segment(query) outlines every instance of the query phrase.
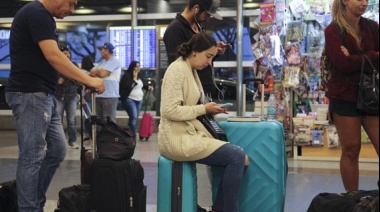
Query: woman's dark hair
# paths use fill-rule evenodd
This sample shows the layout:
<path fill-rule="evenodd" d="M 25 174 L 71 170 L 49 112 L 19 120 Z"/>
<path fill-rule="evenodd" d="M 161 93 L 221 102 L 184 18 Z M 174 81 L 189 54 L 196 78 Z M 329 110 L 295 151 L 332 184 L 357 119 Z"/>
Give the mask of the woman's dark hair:
<path fill-rule="evenodd" d="M 129 77 L 132 79 L 133 77 L 133 72 L 134 68 L 138 65 L 136 64 L 140 64 L 140 62 L 139 61 L 131 61 L 128 68 L 125 73 Z M 139 80 L 141 77 L 141 71 L 140 71 L 137 77 Z"/>
<path fill-rule="evenodd" d="M 177 55 L 183 57 L 181 58 L 185 60 L 193 51 L 196 52 L 201 52 L 206 50 L 214 46 L 218 46 L 214 38 L 210 35 L 206 33 L 198 33 L 200 34 L 196 34 L 186 43 L 181 44 L 177 49 Z"/>
<path fill-rule="evenodd" d="M 81 64 L 81 68 L 87 71 L 90 71 L 94 66 L 93 58 L 89 55 L 85 56 L 82 59 Z"/>
<path fill-rule="evenodd" d="M 198 0 L 190 0 L 188 5 L 188 9 L 190 10 L 194 8 L 195 5 L 198 5 L 199 6 L 199 10 L 198 12 L 200 13 L 207 10 L 211 7 L 212 1 Z"/>

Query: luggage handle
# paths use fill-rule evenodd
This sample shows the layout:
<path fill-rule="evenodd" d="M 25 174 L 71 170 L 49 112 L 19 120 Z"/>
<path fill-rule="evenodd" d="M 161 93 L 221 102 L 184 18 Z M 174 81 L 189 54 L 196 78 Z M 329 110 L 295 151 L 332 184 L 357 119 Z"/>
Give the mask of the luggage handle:
<path fill-rule="evenodd" d="M 81 140 L 81 151 L 84 151 L 85 150 L 84 145 L 83 128 L 84 130 L 83 116 L 84 112 L 83 111 L 83 100 L 82 102 L 83 96 L 83 85 L 78 85 L 78 88 L 77 88 L 79 95 L 80 112 L 80 124 Z"/>
<path fill-rule="evenodd" d="M 150 95 L 151 91 L 148 89 L 145 95 L 146 96 L 144 100 L 145 104 L 144 111 L 144 113 L 146 113 L 148 105 L 148 100 L 150 99 Z"/>
<path fill-rule="evenodd" d="M 81 91 L 80 94 L 80 104 L 81 112 L 80 110 L 81 122 L 81 132 L 83 129 L 83 119 L 82 121 L 83 113 L 83 108 L 82 97 L 83 99 L 82 91 L 91 93 L 92 110 L 92 114 L 90 118 L 92 127 L 92 139 L 91 137 L 92 142 L 91 147 L 92 145 L 92 158 L 95 159 L 96 153 L 96 124 L 92 121 L 94 116 L 96 116 L 96 93 L 99 91 L 95 88 L 89 87 L 85 85 L 81 84 L 77 85 L 79 86 Z M 83 131 L 81 134 L 81 150 L 84 151 L 83 136 Z"/>
<path fill-rule="evenodd" d="M 265 89 L 264 80 L 261 78 L 246 78 L 248 79 L 243 79 L 243 83 L 246 84 L 248 82 L 260 82 L 261 84 L 261 109 L 260 107 L 261 111 L 261 120 L 265 119 L 264 118 L 264 87 Z"/>
<path fill-rule="evenodd" d="M 87 103 L 85 104 L 83 104 L 83 93 L 86 93 L 86 89 L 87 91 L 91 88 L 89 88 L 82 84 L 77 84 L 78 87 L 77 90 L 79 94 L 80 113 L 80 118 L 81 116 L 80 122 L 81 140 L 81 150 L 84 151 L 86 150 L 84 146 L 84 139 L 83 134 L 84 126 L 83 117 L 86 121 L 86 119 L 90 119 L 91 113 L 90 115 L 86 113 L 86 109 L 87 111 L 91 111 Z M 94 89 L 94 93 L 96 90 L 97 89 Z"/>
<path fill-rule="evenodd" d="M 90 89 L 91 94 L 92 110 L 91 120 L 92 130 L 92 158 L 95 159 L 96 154 L 97 156 L 96 145 L 97 142 L 96 139 L 97 132 L 96 127 L 96 123 L 92 123 L 93 117 L 97 117 L 96 114 L 96 96 L 97 90 L 94 88 L 87 88 L 86 86 L 86 90 Z"/>

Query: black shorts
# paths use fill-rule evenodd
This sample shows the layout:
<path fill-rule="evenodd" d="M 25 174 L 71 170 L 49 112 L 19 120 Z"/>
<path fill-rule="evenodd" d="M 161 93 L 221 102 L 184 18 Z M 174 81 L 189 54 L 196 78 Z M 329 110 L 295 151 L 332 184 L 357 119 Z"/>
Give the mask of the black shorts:
<path fill-rule="evenodd" d="M 329 106 L 329 110 L 331 118 L 332 120 L 333 118 L 333 113 L 335 113 L 342 116 L 354 117 L 373 116 L 379 116 L 379 113 L 368 113 L 357 109 L 356 107 L 356 103 L 348 102 L 338 102 L 330 101 Z"/>

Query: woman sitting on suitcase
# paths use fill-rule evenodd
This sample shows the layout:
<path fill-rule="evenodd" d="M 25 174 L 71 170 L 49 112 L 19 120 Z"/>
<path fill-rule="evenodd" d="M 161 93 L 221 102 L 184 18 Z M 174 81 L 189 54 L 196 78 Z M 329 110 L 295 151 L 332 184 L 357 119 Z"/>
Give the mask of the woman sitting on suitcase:
<path fill-rule="evenodd" d="M 226 113 L 226 109 L 219 107 L 217 103 L 211 102 L 204 104 L 197 104 L 199 100 L 203 100 L 204 96 L 202 86 L 196 70 L 200 70 L 212 63 L 213 57 L 217 54 L 218 50 L 216 41 L 209 35 L 205 33 L 201 33 L 193 36 L 190 41 L 179 46 L 177 53 L 180 57 L 170 65 L 166 71 L 162 82 L 161 105 L 161 118 L 159 128 L 158 137 L 159 153 L 175 161 L 191 161 L 208 165 L 225 166 L 222 183 L 218 189 L 218 193 L 213 204 L 213 211 L 235 212 L 238 211 L 238 206 L 239 190 L 243 175 L 245 165 L 248 165 L 248 158 L 242 149 L 239 147 L 220 140 L 214 139 L 202 124 L 196 117 L 207 113 L 214 115 L 220 113 Z"/>

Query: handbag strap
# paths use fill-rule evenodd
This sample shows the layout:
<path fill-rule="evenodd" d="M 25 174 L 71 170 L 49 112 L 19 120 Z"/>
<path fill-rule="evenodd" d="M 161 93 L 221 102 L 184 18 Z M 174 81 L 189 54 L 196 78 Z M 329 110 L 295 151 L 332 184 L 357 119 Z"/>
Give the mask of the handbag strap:
<path fill-rule="evenodd" d="M 360 76 L 362 76 L 364 72 L 366 58 L 364 54 L 362 56 L 362 62 Z M 360 86 L 360 83 L 359 84 Z"/>
<path fill-rule="evenodd" d="M 369 58 L 366 54 L 363 54 L 362 57 L 362 61 L 361 74 L 363 73 L 366 60 L 368 63 L 369 63 L 374 72 L 378 73 L 378 71 Z"/>

